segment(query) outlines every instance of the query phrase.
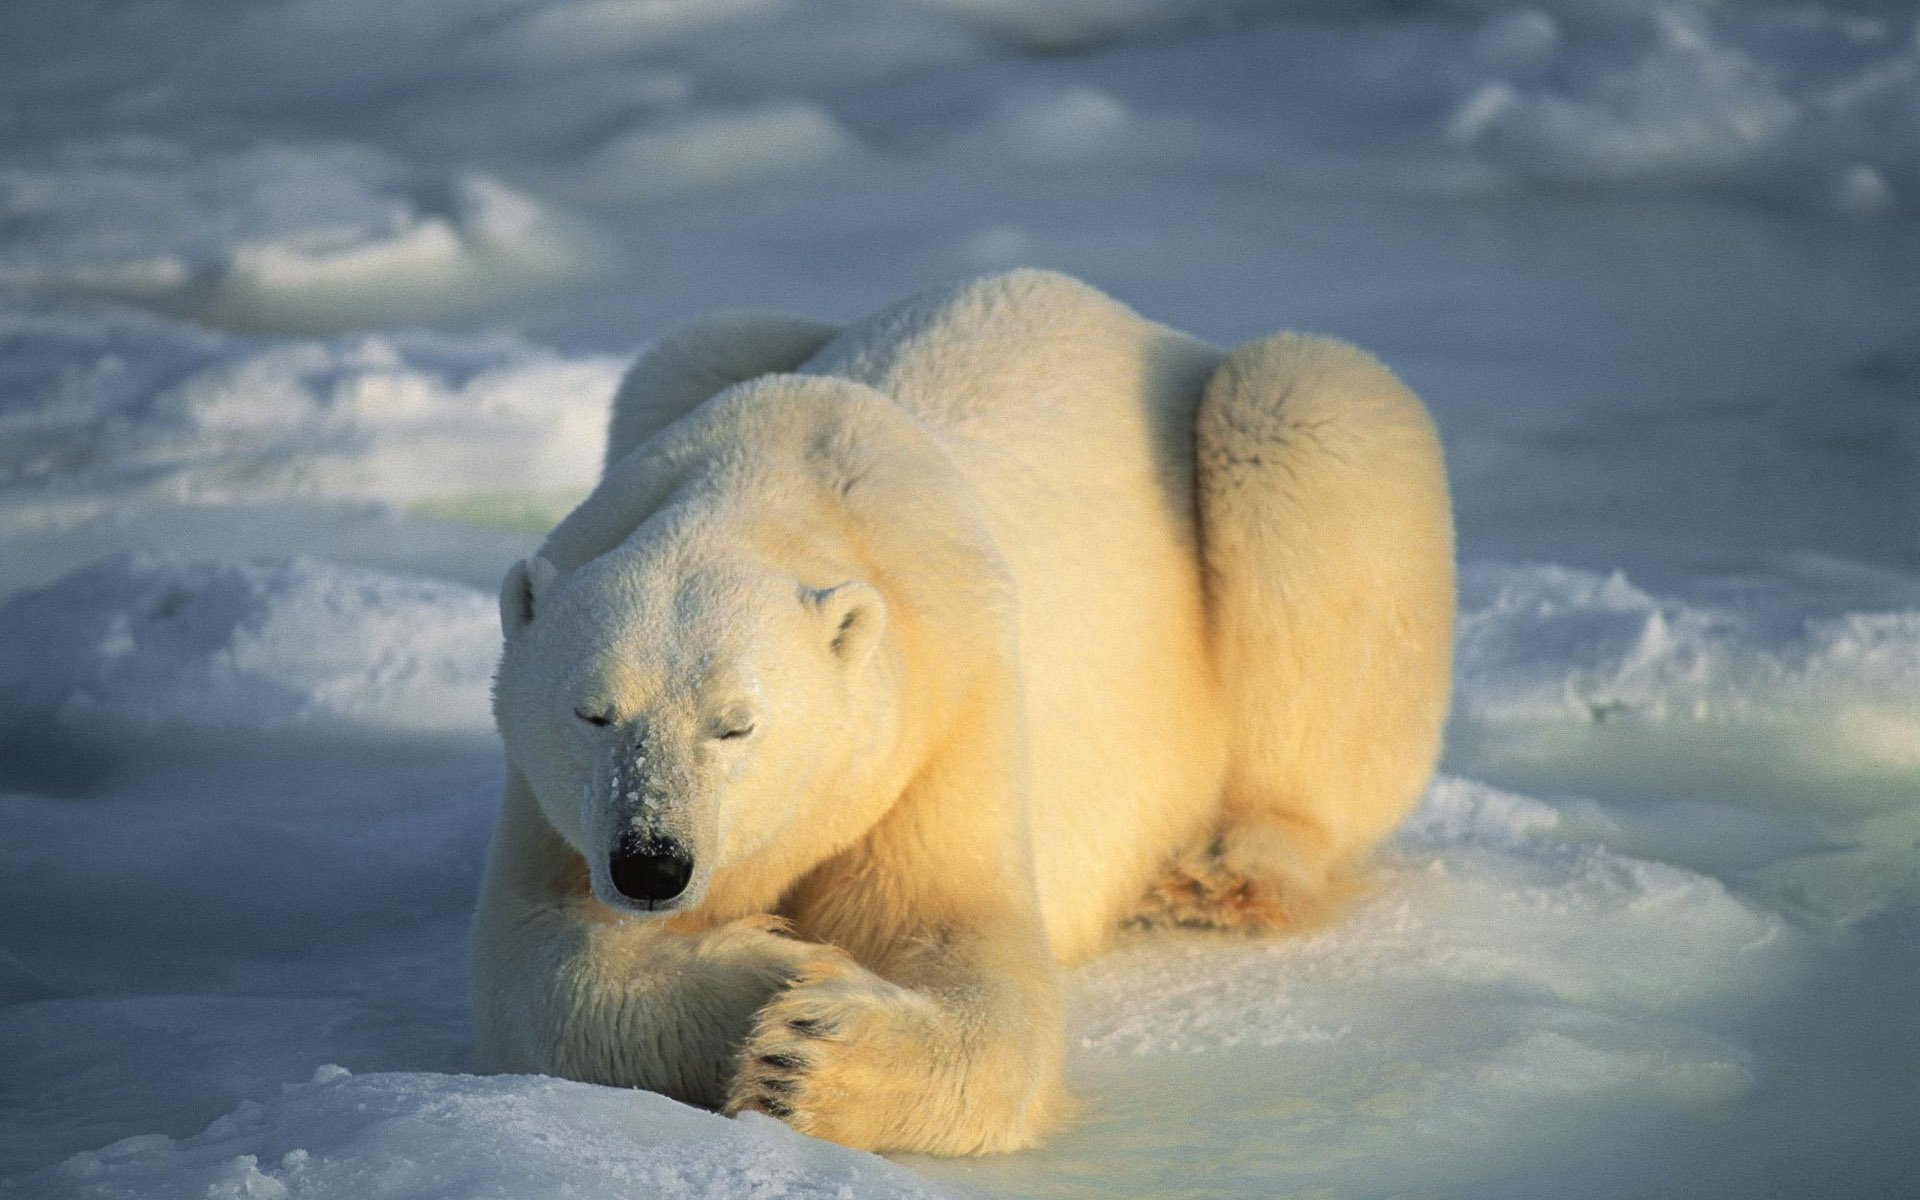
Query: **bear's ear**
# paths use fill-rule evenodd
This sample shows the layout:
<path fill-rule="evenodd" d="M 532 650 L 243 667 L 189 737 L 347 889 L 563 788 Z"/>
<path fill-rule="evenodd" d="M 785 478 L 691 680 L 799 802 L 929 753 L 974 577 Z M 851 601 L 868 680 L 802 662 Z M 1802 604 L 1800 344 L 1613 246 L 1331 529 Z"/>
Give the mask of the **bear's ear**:
<path fill-rule="evenodd" d="M 862 581 L 851 580 L 827 589 L 811 589 L 806 592 L 807 603 L 819 614 L 831 650 L 839 659 L 850 667 L 862 664 L 877 644 L 885 623 L 885 603 L 877 589 Z"/>
<path fill-rule="evenodd" d="M 537 601 L 542 597 L 558 574 L 557 568 L 543 557 L 536 555 L 514 564 L 505 577 L 500 594 L 500 616 L 503 634 L 512 637 L 533 620 Z"/>

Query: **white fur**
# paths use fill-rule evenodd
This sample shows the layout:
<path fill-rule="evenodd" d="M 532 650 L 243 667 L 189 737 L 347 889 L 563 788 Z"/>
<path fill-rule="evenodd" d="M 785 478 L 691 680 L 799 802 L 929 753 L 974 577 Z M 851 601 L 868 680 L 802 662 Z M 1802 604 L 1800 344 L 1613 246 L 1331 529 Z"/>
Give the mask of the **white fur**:
<path fill-rule="evenodd" d="M 863 1147 L 965 1154 L 1032 1145 L 1062 1112 L 1056 964 L 1095 954 L 1122 919 L 1257 925 L 1305 918 L 1402 815 L 1432 772 L 1444 712 L 1453 606 L 1450 515 L 1438 443 L 1420 403 L 1367 355 L 1331 341 L 1278 334 L 1224 355 L 1058 275 L 1018 270 L 918 297 L 840 331 L 788 318 L 724 318 L 671 335 L 637 364 L 619 398 L 603 484 L 502 587 L 505 650 L 495 697 L 510 773 L 474 933 L 473 997 L 484 1064 L 655 1088 L 701 1104 L 764 1108 L 811 1132 Z M 676 838 L 694 851 L 687 892 L 644 916 L 610 884 L 605 859 L 622 830 Z"/>

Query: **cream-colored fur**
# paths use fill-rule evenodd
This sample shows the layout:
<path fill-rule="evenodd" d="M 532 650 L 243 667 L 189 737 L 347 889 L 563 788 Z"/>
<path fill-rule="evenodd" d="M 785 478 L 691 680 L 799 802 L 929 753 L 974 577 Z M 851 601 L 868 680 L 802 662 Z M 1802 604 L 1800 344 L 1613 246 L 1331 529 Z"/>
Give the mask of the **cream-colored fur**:
<path fill-rule="evenodd" d="M 1230 925 L 1290 923 L 1313 916 L 1414 800 L 1433 768 L 1445 708 L 1453 606 L 1451 523 L 1438 443 L 1420 403 L 1364 353 L 1328 340 L 1278 334 L 1223 355 L 1059 275 L 1021 270 L 926 294 L 841 330 L 787 318 L 726 317 L 671 335 L 637 364 L 618 398 L 603 484 L 502 587 L 506 644 L 495 697 L 510 770 L 473 936 L 473 1003 L 484 1065 L 654 1088 L 699 1104 L 770 1111 L 804 1130 L 860 1147 L 962 1153 L 1017 1149 L 1041 1138 L 1062 1111 L 1056 965 L 1095 954 L 1122 920 Z M 611 884 L 606 859 L 621 834 L 669 837 L 691 849 L 692 881 L 669 902 L 631 902 Z"/>

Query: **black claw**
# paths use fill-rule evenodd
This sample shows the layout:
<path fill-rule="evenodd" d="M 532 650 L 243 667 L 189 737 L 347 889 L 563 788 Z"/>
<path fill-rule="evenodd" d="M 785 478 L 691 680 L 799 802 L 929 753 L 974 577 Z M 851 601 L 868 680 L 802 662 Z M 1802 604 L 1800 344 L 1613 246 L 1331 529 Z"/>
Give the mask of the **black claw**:
<path fill-rule="evenodd" d="M 756 1097 L 755 1102 L 762 1110 L 779 1119 L 788 1119 L 793 1115 L 791 1107 L 783 1101 L 773 1097 L 763 1095 Z"/>
<path fill-rule="evenodd" d="M 783 1096 L 791 1093 L 795 1085 L 793 1081 L 782 1077 L 766 1077 L 760 1080 L 760 1086 L 769 1091 Z"/>
<path fill-rule="evenodd" d="M 779 1070 L 788 1071 L 797 1071 L 802 1069 L 805 1065 L 804 1061 L 797 1056 L 786 1054 L 770 1054 L 759 1057 L 761 1063 Z"/>
<path fill-rule="evenodd" d="M 828 1026 L 820 1020 L 809 1018 L 795 1018 L 787 1021 L 788 1027 L 799 1034 L 810 1037 L 823 1037 L 830 1031 Z"/>

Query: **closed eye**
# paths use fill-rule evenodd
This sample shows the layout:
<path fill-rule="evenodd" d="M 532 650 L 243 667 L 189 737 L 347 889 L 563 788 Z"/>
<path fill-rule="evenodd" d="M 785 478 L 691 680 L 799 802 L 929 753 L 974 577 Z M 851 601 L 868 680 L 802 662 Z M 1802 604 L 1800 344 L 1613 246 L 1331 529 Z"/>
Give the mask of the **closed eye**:
<path fill-rule="evenodd" d="M 755 727 L 751 720 L 743 723 L 727 727 L 718 731 L 713 735 L 716 740 L 731 740 L 743 738 L 754 732 Z"/>
<path fill-rule="evenodd" d="M 596 727 L 607 727 L 613 722 L 610 714 L 604 711 L 596 711 L 583 707 L 574 709 L 574 714 L 579 720 Z"/>

